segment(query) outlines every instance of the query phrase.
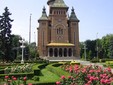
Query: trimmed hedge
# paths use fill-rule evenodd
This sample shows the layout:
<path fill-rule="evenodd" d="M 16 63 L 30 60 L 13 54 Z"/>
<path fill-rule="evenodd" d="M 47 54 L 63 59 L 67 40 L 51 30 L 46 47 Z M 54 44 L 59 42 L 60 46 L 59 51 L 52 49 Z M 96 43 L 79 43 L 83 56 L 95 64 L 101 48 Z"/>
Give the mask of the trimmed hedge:
<path fill-rule="evenodd" d="M 4 74 L 4 69 L 0 69 L 0 74 Z"/>
<path fill-rule="evenodd" d="M 41 59 L 39 60 L 34 60 L 28 61 L 24 61 L 24 63 L 46 63 L 48 61 Z M 19 60 L 15 60 L 14 63 L 21 63 L 21 61 Z"/>
<path fill-rule="evenodd" d="M 60 77 L 63 75 L 67 76 L 67 77 L 71 75 L 67 72 L 63 70 L 59 67 L 54 67 L 54 64 L 50 64 L 52 65 L 48 65 L 47 68 L 50 72 L 54 73 Z"/>
<path fill-rule="evenodd" d="M 61 63 L 54 63 L 56 64 L 52 64 L 52 66 L 57 67 L 62 66 L 60 65 L 64 65 Z"/>
<path fill-rule="evenodd" d="M 9 76 L 9 77 L 13 76 L 18 77 L 23 77 L 28 76 L 26 77 L 30 78 L 34 76 L 34 73 L 12 73 L 10 74 L 0 74 L 0 78 L 4 78 L 5 76 Z"/>
<path fill-rule="evenodd" d="M 43 69 L 49 64 L 45 63 L 38 66 L 39 69 Z"/>
<path fill-rule="evenodd" d="M 39 76 L 41 75 L 41 73 L 40 69 L 34 69 L 34 75 Z"/>
<path fill-rule="evenodd" d="M 44 64 L 37 65 L 37 64 L 33 67 L 34 73 L 34 75 L 38 76 L 42 76 L 41 70 L 45 68 L 48 64 L 44 63 Z"/>

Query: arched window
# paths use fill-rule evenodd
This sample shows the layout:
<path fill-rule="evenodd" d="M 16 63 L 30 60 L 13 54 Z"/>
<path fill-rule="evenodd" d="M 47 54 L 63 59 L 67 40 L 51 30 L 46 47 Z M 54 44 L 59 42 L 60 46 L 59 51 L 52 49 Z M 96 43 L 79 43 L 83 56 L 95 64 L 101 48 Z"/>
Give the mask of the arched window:
<path fill-rule="evenodd" d="M 63 29 L 59 28 L 57 30 L 57 34 L 63 34 Z"/>
<path fill-rule="evenodd" d="M 68 51 L 68 56 L 71 57 L 72 55 L 72 49 L 70 47 Z"/>
<path fill-rule="evenodd" d="M 52 57 L 53 55 L 53 49 L 51 47 L 49 50 L 49 56 Z"/>
<path fill-rule="evenodd" d="M 64 57 L 67 57 L 67 50 L 68 49 L 64 48 Z"/>
<path fill-rule="evenodd" d="M 56 47 L 54 50 L 54 56 L 57 57 L 58 55 L 58 49 Z"/>
<path fill-rule="evenodd" d="M 62 57 L 62 48 L 60 48 L 59 51 L 59 57 Z"/>

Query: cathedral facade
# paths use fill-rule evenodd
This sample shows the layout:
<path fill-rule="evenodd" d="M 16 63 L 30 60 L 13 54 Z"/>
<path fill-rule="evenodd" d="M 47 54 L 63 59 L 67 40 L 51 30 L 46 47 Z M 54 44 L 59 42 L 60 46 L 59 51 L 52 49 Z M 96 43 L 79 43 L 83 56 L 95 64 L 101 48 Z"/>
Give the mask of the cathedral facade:
<path fill-rule="evenodd" d="M 63 0 L 48 0 L 47 5 L 48 3 L 49 9 L 49 15 L 47 16 L 45 7 L 43 8 L 42 15 L 38 20 L 39 26 L 37 29 L 38 35 L 38 50 L 40 58 L 44 58 L 50 60 L 71 60 L 76 59 L 80 57 L 79 40 L 79 22 L 78 18 L 77 18 L 73 7 L 72 7 L 70 16 L 67 14 L 68 12 L 69 7 L 67 6 Z"/>

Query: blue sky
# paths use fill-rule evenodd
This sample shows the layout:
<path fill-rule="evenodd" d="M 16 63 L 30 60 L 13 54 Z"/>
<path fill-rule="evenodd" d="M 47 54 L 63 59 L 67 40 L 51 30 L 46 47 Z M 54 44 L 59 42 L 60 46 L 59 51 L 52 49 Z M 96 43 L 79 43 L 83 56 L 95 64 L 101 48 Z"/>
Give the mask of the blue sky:
<path fill-rule="evenodd" d="M 80 41 L 84 41 L 88 39 L 93 40 L 97 38 L 101 38 L 107 34 L 113 34 L 113 0 L 64 0 L 66 4 L 66 5 L 70 7 L 68 13 L 70 14 L 72 6 L 75 8 L 75 12 L 77 16 L 80 21 L 79 26 L 79 35 Z M 21 35 L 27 42 L 29 39 L 29 22 L 30 14 L 32 14 L 31 19 L 31 41 L 33 42 L 37 40 L 37 31 L 38 23 L 37 21 L 40 17 L 42 13 L 42 9 L 44 5 L 46 8 L 47 13 L 48 15 L 49 8 L 47 4 L 47 0 L 0 0 L 0 15 L 4 12 L 4 8 L 7 6 L 12 14 L 11 18 L 15 20 L 14 21 L 12 24 L 12 33 L 15 34 Z M 97 34 L 98 32 L 98 36 Z"/>

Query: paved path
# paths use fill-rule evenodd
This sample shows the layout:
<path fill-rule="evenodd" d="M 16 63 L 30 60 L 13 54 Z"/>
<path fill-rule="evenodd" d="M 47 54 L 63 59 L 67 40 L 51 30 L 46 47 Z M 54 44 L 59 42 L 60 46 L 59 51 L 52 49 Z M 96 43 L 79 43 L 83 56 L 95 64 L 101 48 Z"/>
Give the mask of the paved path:
<path fill-rule="evenodd" d="M 96 65 L 100 66 L 104 69 L 107 67 L 104 67 L 102 63 L 92 63 L 89 61 L 77 60 L 76 61 L 81 63 L 83 65 Z M 111 70 L 113 74 L 113 69 L 111 69 Z"/>

